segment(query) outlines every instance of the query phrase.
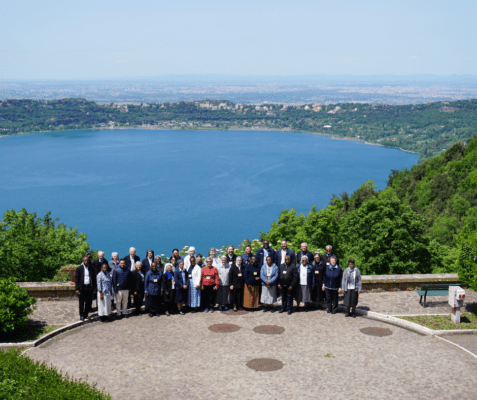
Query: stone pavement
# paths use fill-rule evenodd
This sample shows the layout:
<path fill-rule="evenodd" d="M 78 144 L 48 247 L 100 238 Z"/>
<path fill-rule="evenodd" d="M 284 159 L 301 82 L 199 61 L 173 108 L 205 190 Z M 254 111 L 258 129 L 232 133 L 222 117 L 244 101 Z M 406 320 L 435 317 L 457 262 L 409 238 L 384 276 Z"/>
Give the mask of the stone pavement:
<path fill-rule="evenodd" d="M 447 296 L 436 296 L 428 297 L 428 307 L 425 308 L 419 305 L 419 297 L 415 291 L 401 291 L 397 292 L 365 293 L 360 294 L 358 308 L 365 310 L 377 312 L 388 315 L 440 314 L 450 314 L 450 307 L 447 303 Z M 45 323 L 49 325 L 66 325 L 79 320 L 77 299 L 71 301 L 40 301 L 36 304 L 37 308 L 30 317 L 31 322 L 36 323 Z M 469 290 L 466 290 L 465 311 L 477 311 L 477 294 Z"/>
<path fill-rule="evenodd" d="M 153 317 L 144 315 L 107 323 L 94 322 L 60 335 L 27 352 L 28 357 L 55 365 L 63 373 L 97 383 L 99 388 L 104 388 L 116 399 L 205 398 L 209 399 L 236 398 L 246 399 L 251 398 L 377 398 L 381 399 L 434 398 L 444 399 L 475 398 L 477 383 L 477 359 L 456 347 L 437 338 L 420 334 L 365 317 L 345 318 L 343 313 L 332 315 L 322 311 L 296 313 L 292 315 L 257 312 L 244 315 L 226 315 L 221 312 Z M 271 372 L 257 372 L 247 367 L 246 363 L 256 358 L 273 358 L 285 363 L 283 369 Z M 259 325 L 277 325 L 285 328 L 284 334 L 266 335 L 256 333 L 252 330 Z M 241 329 L 232 333 L 215 333 L 208 329 L 212 324 L 229 323 L 238 325 Z M 380 338 L 366 335 L 359 330 L 368 327 L 385 328 L 393 334 Z"/>

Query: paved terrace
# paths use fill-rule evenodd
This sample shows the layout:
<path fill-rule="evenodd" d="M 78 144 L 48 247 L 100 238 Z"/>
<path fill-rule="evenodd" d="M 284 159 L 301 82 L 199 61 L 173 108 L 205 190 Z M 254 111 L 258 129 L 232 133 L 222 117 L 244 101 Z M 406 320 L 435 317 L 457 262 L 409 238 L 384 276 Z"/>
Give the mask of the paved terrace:
<path fill-rule="evenodd" d="M 477 383 L 477 358 L 438 338 L 421 334 L 365 317 L 345 318 L 343 313 L 333 315 L 320 311 L 285 314 L 256 312 L 243 315 L 230 315 L 226 313 L 175 315 L 150 318 L 146 315 L 107 323 L 93 322 L 58 336 L 27 352 L 32 359 L 50 363 L 58 367 L 63 373 L 97 383 L 99 388 L 104 388 L 116 399 L 203 398 L 211 399 L 236 398 L 377 398 L 381 399 L 412 398 L 437 398 L 442 399 L 475 398 Z M 432 297 L 426 310 L 418 305 L 419 298 L 415 292 L 365 293 L 360 298 L 360 306 L 370 310 L 394 315 L 431 314 L 449 313 L 446 298 Z M 32 319 L 53 324 L 77 321 L 77 303 L 72 301 L 40 302 Z M 283 362 L 283 368 L 275 371 L 256 371 L 250 368 L 257 358 L 271 358 Z M 272 325 L 285 328 L 282 334 L 270 335 L 256 333 L 253 329 L 261 325 Z M 217 333 L 209 329 L 213 324 L 236 324 L 240 329 L 230 333 Z M 365 335 L 361 330 L 366 328 L 381 328 L 386 336 L 381 337 Z M 467 290 L 466 304 L 470 310 L 477 305 L 477 295 Z M 477 335 L 458 335 L 466 340 L 475 339 Z"/>

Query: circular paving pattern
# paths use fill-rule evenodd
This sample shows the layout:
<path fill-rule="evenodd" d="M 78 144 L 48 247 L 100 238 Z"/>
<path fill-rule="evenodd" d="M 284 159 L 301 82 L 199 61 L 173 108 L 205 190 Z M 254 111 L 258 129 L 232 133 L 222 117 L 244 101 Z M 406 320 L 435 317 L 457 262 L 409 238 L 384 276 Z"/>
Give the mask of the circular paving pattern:
<path fill-rule="evenodd" d="M 261 358 L 257 359 L 254 359 L 250 361 L 246 364 L 248 367 L 256 371 L 275 371 L 283 368 L 284 364 L 280 361 L 275 359 L 265 358 Z"/>
<path fill-rule="evenodd" d="M 214 332 L 219 333 L 229 333 L 238 331 L 240 328 L 239 326 L 232 324 L 216 324 L 209 326 L 209 328 L 208 329 Z"/>
<path fill-rule="evenodd" d="M 253 331 L 260 334 L 282 334 L 285 330 L 285 328 L 283 327 L 278 326 L 274 325 L 262 325 L 254 328 Z"/>
<path fill-rule="evenodd" d="M 360 329 L 361 333 L 368 335 L 377 337 L 381 337 L 388 336 L 392 334 L 392 331 L 388 328 L 369 327 Z"/>
<path fill-rule="evenodd" d="M 226 311 L 221 312 L 226 315 L 233 315 L 235 316 L 240 315 L 244 315 L 249 313 L 249 311 L 241 310 L 233 311 L 233 309 L 230 309 Z"/>

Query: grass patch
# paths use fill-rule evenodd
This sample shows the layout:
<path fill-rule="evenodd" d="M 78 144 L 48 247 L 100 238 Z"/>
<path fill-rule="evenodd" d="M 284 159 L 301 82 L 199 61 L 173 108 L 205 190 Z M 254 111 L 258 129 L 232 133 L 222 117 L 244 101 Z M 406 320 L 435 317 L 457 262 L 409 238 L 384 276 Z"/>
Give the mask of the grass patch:
<path fill-rule="evenodd" d="M 55 330 L 65 325 L 47 325 L 43 326 L 33 325 L 26 325 L 14 332 L 7 334 L 0 334 L 0 343 L 14 343 L 34 341 L 40 338 L 46 334 Z"/>
<path fill-rule="evenodd" d="M 400 316 L 399 318 L 412 322 L 416 323 L 425 327 L 435 330 L 445 330 L 468 329 L 477 329 L 477 313 L 461 313 L 461 324 L 454 324 L 451 320 L 451 315 L 432 315 L 410 316 Z"/>
<path fill-rule="evenodd" d="M 95 385 L 91 385 L 83 381 L 71 379 L 67 376 L 64 378 L 57 372 L 56 368 L 48 366 L 45 363 L 35 362 L 24 356 L 20 356 L 18 350 L 10 349 L 8 352 L 0 351 L 0 399 L 23 400 L 21 399 L 38 400 L 50 399 L 87 400 L 95 400 L 112 399 L 109 395 L 96 389 Z"/>

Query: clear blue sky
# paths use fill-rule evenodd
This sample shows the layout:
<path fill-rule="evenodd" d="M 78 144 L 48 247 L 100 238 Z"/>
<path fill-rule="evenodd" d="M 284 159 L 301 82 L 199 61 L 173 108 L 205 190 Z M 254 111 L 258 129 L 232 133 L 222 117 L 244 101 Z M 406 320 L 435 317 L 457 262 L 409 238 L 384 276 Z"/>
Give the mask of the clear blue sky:
<path fill-rule="evenodd" d="M 404 75 L 409 74 L 477 74 L 477 0 L 446 1 L 438 0 L 380 0 L 304 1 L 258 0 L 222 1 L 100 0 L 0 0 L 0 80 L 31 79 L 80 79 L 154 76 L 166 74 L 302 75 L 307 74 L 352 74 L 359 75 L 392 74 Z"/>

